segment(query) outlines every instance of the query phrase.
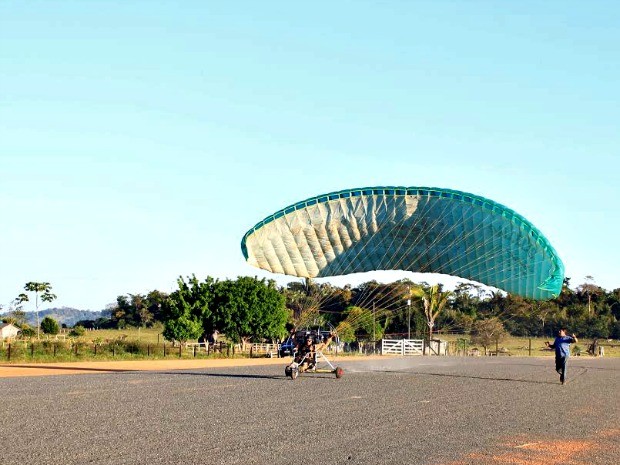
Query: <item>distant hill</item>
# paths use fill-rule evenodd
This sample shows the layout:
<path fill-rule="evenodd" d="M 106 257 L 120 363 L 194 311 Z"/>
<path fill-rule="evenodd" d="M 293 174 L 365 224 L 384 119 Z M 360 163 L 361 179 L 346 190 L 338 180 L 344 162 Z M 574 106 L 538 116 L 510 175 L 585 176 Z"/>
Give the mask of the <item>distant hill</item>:
<path fill-rule="evenodd" d="M 60 324 L 64 324 L 68 327 L 74 326 L 76 322 L 83 320 L 96 320 L 99 318 L 110 318 L 110 311 L 97 311 L 83 310 L 67 307 L 62 307 L 60 308 L 51 308 L 39 311 L 39 319 L 41 320 L 47 316 L 49 316 L 54 319 Z M 27 323 L 36 327 L 36 312 L 26 312 Z M 1 318 L 6 314 L 1 314 L 0 317 Z"/>

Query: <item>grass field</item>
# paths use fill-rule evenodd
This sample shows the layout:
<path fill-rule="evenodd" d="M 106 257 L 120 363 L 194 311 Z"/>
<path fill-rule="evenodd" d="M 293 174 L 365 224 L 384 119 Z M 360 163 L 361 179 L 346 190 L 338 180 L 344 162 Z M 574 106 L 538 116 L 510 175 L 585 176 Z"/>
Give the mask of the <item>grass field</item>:
<path fill-rule="evenodd" d="M 108 329 L 92 330 L 87 331 L 81 339 L 90 341 L 103 340 L 125 339 L 138 341 L 143 343 L 158 344 L 163 343 L 164 339 L 162 335 L 163 327 L 159 326 L 158 327 L 148 328 L 126 328 L 121 330 L 113 329 Z"/>
<path fill-rule="evenodd" d="M 518 356 L 553 356 L 555 352 L 546 348 L 544 341 L 553 342 L 553 338 L 538 338 L 516 337 L 510 337 L 498 344 L 500 355 L 503 353 Z M 604 352 L 605 356 L 620 357 L 620 341 L 609 341 L 599 339 L 598 343 L 604 347 Z M 468 335 L 439 335 L 440 339 L 449 341 L 452 347 L 456 347 L 459 339 L 469 339 Z M 592 339 L 580 339 L 578 343 L 572 345 L 573 350 L 576 346 L 581 349 L 581 355 L 586 356 L 588 347 L 592 344 Z M 474 345 L 469 342 L 468 349 L 478 348 L 484 354 L 483 347 Z M 494 343 L 487 351 L 495 352 L 496 348 Z"/>
<path fill-rule="evenodd" d="M 151 328 L 134 328 L 98 330 L 88 330 L 82 337 L 75 339 L 62 334 L 57 337 L 45 336 L 39 341 L 35 339 L 27 341 L 13 341 L 10 351 L 6 342 L 0 345 L 0 361 L 13 362 L 58 362 L 98 360 L 124 360 L 155 359 L 172 357 L 183 358 L 192 358 L 245 356 L 239 353 L 239 349 L 228 348 L 226 343 L 215 352 L 211 351 L 207 353 L 204 348 L 195 353 L 190 349 L 174 346 L 162 336 L 162 325 Z M 499 344 L 497 353 L 501 356 L 553 356 L 554 352 L 546 348 L 544 343 L 551 338 L 526 338 L 510 337 Z M 477 348 L 480 355 L 484 355 L 484 348 L 472 345 L 467 335 L 439 335 L 439 339 L 449 341 L 449 354 L 456 355 L 467 353 Z M 603 346 L 606 357 L 620 357 L 620 342 L 614 341 L 599 340 L 599 344 Z M 572 346 L 579 348 L 582 356 L 587 356 L 587 350 L 592 340 L 582 340 Z M 494 356 L 496 349 L 494 344 L 486 349 Z M 340 354 L 355 356 L 360 354 L 354 353 Z"/>

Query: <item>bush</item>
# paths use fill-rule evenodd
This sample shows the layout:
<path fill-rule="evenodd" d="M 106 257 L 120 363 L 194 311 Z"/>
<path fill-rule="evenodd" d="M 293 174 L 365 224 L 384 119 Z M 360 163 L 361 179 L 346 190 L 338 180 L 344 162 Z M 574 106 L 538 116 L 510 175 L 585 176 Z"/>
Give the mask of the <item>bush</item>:
<path fill-rule="evenodd" d="M 27 338 L 31 338 L 35 336 L 36 332 L 33 328 L 26 324 L 22 325 L 21 330 L 22 337 Z"/>
<path fill-rule="evenodd" d="M 69 336 L 72 337 L 80 337 L 84 335 L 85 333 L 85 329 L 83 326 L 77 325 L 69 332 Z"/>

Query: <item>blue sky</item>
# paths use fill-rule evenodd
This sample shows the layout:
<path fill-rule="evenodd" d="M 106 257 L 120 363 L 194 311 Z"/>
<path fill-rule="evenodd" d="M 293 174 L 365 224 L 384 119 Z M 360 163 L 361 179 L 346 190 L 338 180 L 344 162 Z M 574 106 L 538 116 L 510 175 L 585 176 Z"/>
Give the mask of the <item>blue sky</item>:
<path fill-rule="evenodd" d="M 100 310 L 121 294 L 174 289 L 178 275 L 229 277 L 252 275 L 274 277 L 245 264 L 239 245 L 244 232 L 264 217 L 296 201 L 335 190 L 372 185 L 439 186 L 486 196 L 519 212 L 539 228 L 559 252 L 573 285 L 583 283 L 587 274 L 607 290 L 620 287 L 620 250 L 615 241 L 619 226 L 620 66 L 620 11 L 616 2 L 494 2 L 490 1 L 366 2 L 168 2 L 152 1 L 7 1 L 0 3 L 0 189 L 2 265 L 0 269 L 0 304 L 7 305 L 28 281 L 49 281 L 58 297 L 55 305 Z"/>

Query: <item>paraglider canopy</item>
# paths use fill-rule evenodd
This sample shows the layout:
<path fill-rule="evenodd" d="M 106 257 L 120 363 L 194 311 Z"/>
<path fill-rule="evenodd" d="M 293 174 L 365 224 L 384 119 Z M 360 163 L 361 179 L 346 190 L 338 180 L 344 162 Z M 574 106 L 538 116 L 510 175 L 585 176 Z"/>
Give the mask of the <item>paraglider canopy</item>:
<path fill-rule="evenodd" d="M 258 223 L 244 235 L 241 244 L 242 251 L 249 264 L 272 272 L 301 277 L 324 277 L 379 270 L 398 270 L 446 274 L 475 281 L 529 298 L 546 299 L 559 295 L 564 277 L 564 266 L 551 244 L 530 222 L 512 210 L 493 201 L 476 195 L 449 189 L 421 187 L 367 187 L 340 191 L 313 197 L 280 210 Z"/>

